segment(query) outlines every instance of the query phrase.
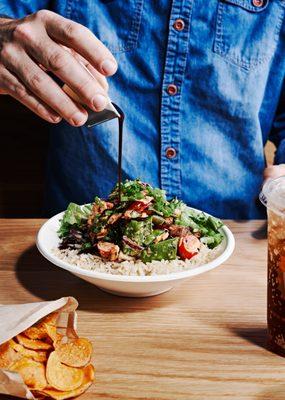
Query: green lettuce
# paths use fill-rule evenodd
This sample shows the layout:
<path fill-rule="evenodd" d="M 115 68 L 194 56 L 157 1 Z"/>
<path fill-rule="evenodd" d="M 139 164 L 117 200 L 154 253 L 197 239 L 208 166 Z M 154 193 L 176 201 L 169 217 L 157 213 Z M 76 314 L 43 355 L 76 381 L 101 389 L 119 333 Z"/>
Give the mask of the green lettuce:
<path fill-rule="evenodd" d="M 198 232 L 201 236 L 200 241 L 212 249 L 217 246 L 222 242 L 224 235 L 220 232 L 220 228 L 224 225 L 220 219 L 208 215 L 202 212 L 198 212 L 182 204 L 180 215 L 175 219 L 175 223 L 178 225 L 189 227 L 193 230 L 194 233 Z"/>
<path fill-rule="evenodd" d="M 60 238 L 61 238 L 67 235 L 72 227 L 76 227 L 81 225 L 81 224 L 87 220 L 91 212 L 92 206 L 92 204 L 84 205 L 85 206 L 80 206 L 74 203 L 70 203 L 67 209 L 64 214 L 63 218 L 60 222 L 60 227 L 58 231 L 58 234 Z"/>

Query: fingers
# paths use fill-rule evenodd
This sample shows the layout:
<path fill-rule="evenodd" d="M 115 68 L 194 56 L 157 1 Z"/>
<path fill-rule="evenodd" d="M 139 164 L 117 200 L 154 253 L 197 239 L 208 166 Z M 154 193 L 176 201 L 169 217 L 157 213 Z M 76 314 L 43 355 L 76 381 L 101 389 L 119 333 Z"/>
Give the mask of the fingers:
<path fill-rule="evenodd" d="M 88 70 L 95 78 L 105 92 L 108 92 L 109 86 L 106 77 L 100 73 L 86 60 L 79 54 L 77 53 L 72 49 L 70 49 L 65 46 L 63 46 L 66 50 L 70 52 L 78 61 L 79 62 L 85 66 Z"/>
<path fill-rule="evenodd" d="M 113 75 L 117 69 L 117 62 L 109 50 L 95 36 L 89 29 L 84 26 L 54 13 L 50 13 L 45 19 L 45 24 L 48 35 L 58 42 L 73 49 L 91 63 L 91 65 L 97 69 L 100 73 L 106 76 Z"/>
<path fill-rule="evenodd" d="M 51 108 L 38 98 L 34 95 L 26 90 L 22 83 L 13 75 L 6 69 L 2 66 L 0 69 L 0 74 L 1 90 L 2 94 L 8 94 L 20 102 L 27 107 L 32 111 L 45 120 L 51 123 L 56 123 L 60 122 L 61 118 L 58 114 L 54 112 Z"/>
<path fill-rule="evenodd" d="M 80 126 L 86 122 L 88 115 L 82 104 L 86 104 L 90 108 L 96 111 L 100 111 L 104 109 L 107 103 L 107 95 L 108 87 L 105 76 L 115 73 L 117 66 L 116 61 L 107 48 L 86 28 L 78 24 L 47 10 L 42 10 L 24 18 L 16 20 L 4 30 L 4 41 L 0 39 L 0 67 L 5 69 L 5 78 L 7 82 L 10 78 L 7 92 L 43 116 L 46 111 L 45 119 L 53 118 L 57 121 L 60 116 L 74 126 Z M 65 93 L 46 72 L 47 70 L 52 72 L 66 84 L 80 99 L 80 104 Z M 6 93 L 5 87 L 1 85 L 1 76 L 0 78 L 0 93 Z"/>
<path fill-rule="evenodd" d="M 109 88 L 109 86 L 106 78 L 93 67 L 92 66 L 91 64 L 86 61 L 85 68 L 89 69 L 88 70 L 93 76 L 105 92 L 108 92 Z"/>
<path fill-rule="evenodd" d="M 42 65 L 57 76 L 71 88 L 88 107 L 96 111 L 100 111 L 104 109 L 107 103 L 107 96 L 106 92 L 98 82 L 72 54 L 61 46 L 51 40 L 46 34 L 37 42 L 25 49 Z M 42 42 L 45 42 L 45 48 L 42 50 Z"/>
<path fill-rule="evenodd" d="M 65 94 L 61 88 L 22 50 L 13 48 L 9 50 L 6 45 L 5 53 L 5 57 L 3 57 L 3 62 L 7 69 L 14 73 L 25 87 L 34 95 L 41 100 L 72 125 L 77 126 L 83 125 L 86 121 L 88 116 L 86 110 L 81 106 L 77 104 Z"/>
<path fill-rule="evenodd" d="M 285 176 L 285 164 L 282 164 L 278 165 L 272 165 L 264 169 L 264 181 L 266 181 L 269 179 L 276 179 L 282 176 Z"/>

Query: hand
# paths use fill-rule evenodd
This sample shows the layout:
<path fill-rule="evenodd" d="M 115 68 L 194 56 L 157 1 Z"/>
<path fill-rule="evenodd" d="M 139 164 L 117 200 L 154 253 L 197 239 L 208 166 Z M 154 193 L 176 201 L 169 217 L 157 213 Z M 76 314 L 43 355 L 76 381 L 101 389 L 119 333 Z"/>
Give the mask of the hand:
<path fill-rule="evenodd" d="M 114 74 L 117 69 L 117 62 L 109 51 L 93 34 L 90 30 L 83 26 L 47 10 L 41 10 L 33 14 L 18 20 L 0 19 L 0 94 L 9 94 L 29 108 L 38 115 L 49 122 L 57 123 L 63 118 L 73 126 L 82 126 L 87 121 L 87 112 L 84 108 L 69 97 L 62 89 L 45 71 L 51 71 L 71 88 L 88 107 L 96 111 L 104 109 L 107 102 L 108 85 L 105 77 Z M 91 75 L 86 68 L 93 74 Z"/>
<path fill-rule="evenodd" d="M 263 176 L 264 176 L 264 182 L 268 180 L 269 179 L 275 179 L 282 176 L 285 176 L 285 164 L 281 164 L 279 165 L 272 165 L 266 168 L 265 168 Z"/>

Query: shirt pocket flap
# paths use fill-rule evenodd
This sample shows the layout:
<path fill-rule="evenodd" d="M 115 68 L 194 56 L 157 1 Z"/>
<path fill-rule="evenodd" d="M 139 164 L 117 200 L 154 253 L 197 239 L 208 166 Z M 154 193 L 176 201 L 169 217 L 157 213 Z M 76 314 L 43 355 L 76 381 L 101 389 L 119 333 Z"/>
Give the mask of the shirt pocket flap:
<path fill-rule="evenodd" d="M 256 2 L 253 0 L 223 0 L 224 3 L 235 5 L 240 7 L 250 12 L 258 13 L 264 11 L 267 7 L 269 3 L 269 0 L 256 0 Z M 255 2 L 255 4 L 259 3 L 259 5 L 254 5 Z"/>

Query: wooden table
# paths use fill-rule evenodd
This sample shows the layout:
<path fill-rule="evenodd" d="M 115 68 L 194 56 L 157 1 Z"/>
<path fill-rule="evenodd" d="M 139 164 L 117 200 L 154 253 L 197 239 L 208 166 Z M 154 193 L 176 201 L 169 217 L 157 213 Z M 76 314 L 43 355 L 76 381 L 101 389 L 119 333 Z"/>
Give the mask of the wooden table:
<path fill-rule="evenodd" d="M 62 296 L 73 295 L 79 300 L 79 334 L 90 338 L 94 344 L 97 381 L 90 392 L 82 397 L 83 399 L 128 400 L 168 400 L 236 399 L 285 400 L 285 360 L 269 352 L 266 348 L 266 243 L 263 221 L 239 222 L 227 222 L 235 235 L 237 243 L 235 253 L 226 264 L 215 270 L 189 280 L 176 289 L 160 296 L 142 299 L 121 298 L 104 293 L 87 283 L 45 261 L 35 248 L 35 235 L 43 220 L 1 220 L 0 242 L 1 246 L 0 267 L 0 303 L 4 304 L 56 299 Z M 2 400 L 8 396 L 0 396 Z"/>

